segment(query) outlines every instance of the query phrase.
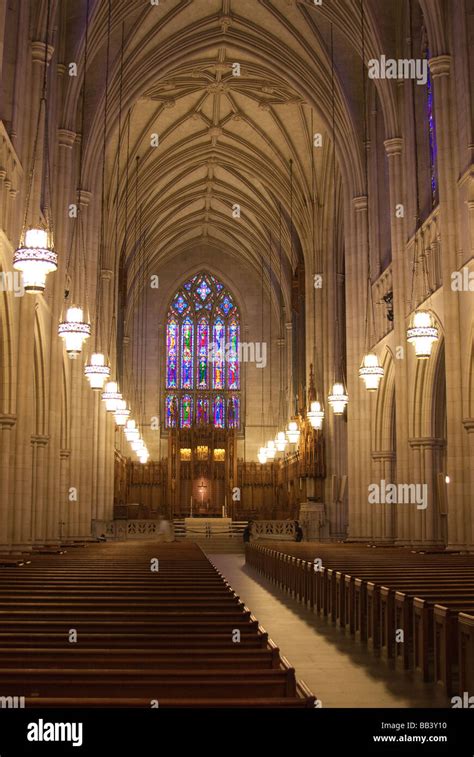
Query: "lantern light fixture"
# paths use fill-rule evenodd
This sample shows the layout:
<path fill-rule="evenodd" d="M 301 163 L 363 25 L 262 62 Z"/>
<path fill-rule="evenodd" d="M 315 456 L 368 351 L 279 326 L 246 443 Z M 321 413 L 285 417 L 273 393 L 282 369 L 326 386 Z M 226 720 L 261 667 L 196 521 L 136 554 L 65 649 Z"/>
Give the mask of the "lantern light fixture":
<path fill-rule="evenodd" d="M 65 321 L 61 322 L 58 327 L 58 334 L 64 340 L 67 354 L 72 359 L 76 359 L 81 352 L 84 341 L 90 336 L 91 330 L 91 325 L 84 320 L 83 308 L 71 305 L 67 310 Z"/>
<path fill-rule="evenodd" d="M 319 401 L 312 401 L 310 411 L 306 414 L 309 420 L 312 427 L 317 430 L 321 430 L 325 414 L 323 410 Z"/>
<path fill-rule="evenodd" d="M 288 440 L 290 444 L 297 444 L 299 440 L 300 436 L 300 431 L 297 422 L 293 420 L 289 422 L 288 427 L 286 433 Z"/>
<path fill-rule="evenodd" d="M 271 461 L 274 460 L 276 453 L 276 448 L 274 440 L 269 440 L 267 443 L 266 447 L 267 453 L 267 459 Z"/>
<path fill-rule="evenodd" d="M 433 344 L 440 338 L 431 315 L 429 311 L 419 310 L 414 313 L 413 324 L 407 331 L 407 341 L 415 346 L 415 354 L 418 359 L 427 359 L 431 356 Z"/>
<path fill-rule="evenodd" d="M 128 409 L 126 400 L 121 399 L 116 402 L 116 407 L 114 413 L 115 422 L 117 426 L 125 426 L 126 423 L 130 414 L 130 409 Z"/>
<path fill-rule="evenodd" d="M 331 394 L 329 395 L 328 400 L 332 408 L 335 415 L 342 415 L 348 402 L 348 397 L 345 392 L 343 384 L 339 383 L 334 383 Z"/>
<path fill-rule="evenodd" d="M 47 274 L 57 270 L 57 254 L 54 250 L 50 236 L 46 230 L 41 228 L 28 228 L 25 233 L 23 241 L 14 253 L 13 262 L 13 268 L 22 272 L 24 292 L 36 294 L 44 292 Z"/>
<path fill-rule="evenodd" d="M 287 441 L 286 436 L 284 431 L 279 431 L 275 439 L 275 445 L 278 452 L 284 452 L 286 448 L 287 444 Z"/>
<path fill-rule="evenodd" d="M 258 458 L 259 462 L 263 465 L 267 462 L 267 451 L 266 447 L 262 447 L 259 449 Z"/>
<path fill-rule="evenodd" d="M 106 381 L 110 375 L 110 369 L 106 364 L 105 356 L 101 353 L 93 353 L 90 359 L 90 363 L 85 366 L 84 373 L 89 382 L 90 386 L 93 390 L 102 390 Z"/>
<path fill-rule="evenodd" d="M 382 366 L 380 366 L 377 355 L 373 353 L 368 353 L 364 356 L 362 365 L 359 370 L 359 375 L 365 384 L 365 388 L 369 391 L 376 391 L 379 387 L 380 382 L 384 374 L 384 370 Z"/>
<path fill-rule="evenodd" d="M 117 405 L 117 401 L 122 400 L 122 396 L 120 392 L 118 392 L 118 383 L 114 381 L 110 381 L 105 384 L 105 389 L 101 396 L 105 403 L 106 409 L 109 412 L 115 412 Z"/>
<path fill-rule="evenodd" d="M 138 440 L 140 435 L 134 419 L 128 419 L 125 426 L 124 431 L 127 441 L 131 442 Z"/>

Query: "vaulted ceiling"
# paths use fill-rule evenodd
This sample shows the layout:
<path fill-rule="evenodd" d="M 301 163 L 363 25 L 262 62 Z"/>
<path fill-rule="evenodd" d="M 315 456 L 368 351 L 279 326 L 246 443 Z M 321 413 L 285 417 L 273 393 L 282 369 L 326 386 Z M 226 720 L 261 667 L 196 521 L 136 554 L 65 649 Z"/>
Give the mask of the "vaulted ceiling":
<path fill-rule="evenodd" d="M 289 294 L 291 274 L 299 259 L 311 261 L 314 247 L 321 247 L 324 210 L 332 195 L 332 147 L 331 136 L 332 92 L 330 42 L 332 23 L 334 36 L 335 104 L 338 172 L 343 187 L 354 194 L 363 192 L 360 36 L 360 5 L 352 0 L 338 0 L 318 6 L 311 0 L 160 0 L 157 5 L 140 0 L 112 0 L 110 20 L 110 67 L 108 107 L 106 179 L 107 187 L 108 268 L 116 265 L 118 255 L 135 280 L 133 235 L 125 231 L 134 227 L 136 206 L 147 237 L 147 260 L 150 270 L 199 243 L 228 252 L 247 262 L 250 272 L 259 270 L 262 249 L 267 249 L 269 234 L 276 238 L 281 230 L 286 272 L 285 300 Z M 85 143 L 86 187 L 100 188 L 108 27 L 108 1 L 91 2 Z M 383 25 L 371 15 L 370 0 L 366 3 L 368 49 L 386 51 L 396 43 L 393 31 L 403 0 L 388 4 Z M 64 105 L 64 124 L 76 131 L 80 122 L 80 77 L 70 83 Z M 76 3 L 68 37 L 79 58 L 83 55 L 86 2 L 82 2 L 82 24 Z M 391 89 L 387 86 L 381 91 L 387 135 L 396 128 Z M 313 149 L 313 133 L 322 134 L 322 148 Z M 152 146 L 153 135 L 158 135 L 159 146 Z M 292 212 L 294 226 L 291 234 L 289 220 Z M 240 218 L 236 218 L 235 205 L 240 206 Z M 113 230 L 118 222 L 117 245 Z"/>

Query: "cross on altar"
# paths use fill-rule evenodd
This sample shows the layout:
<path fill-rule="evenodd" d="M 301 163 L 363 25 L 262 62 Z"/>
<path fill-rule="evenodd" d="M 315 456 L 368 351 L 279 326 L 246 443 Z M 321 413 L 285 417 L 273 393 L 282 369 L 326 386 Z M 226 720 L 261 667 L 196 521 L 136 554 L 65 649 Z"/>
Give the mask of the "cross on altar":
<path fill-rule="evenodd" d="M 199 485 L 199 490 L 201 493 L 201 508 L 203 505 L 203 500 L 204 490 L 207 489 L 207 484 L 204 484 L 204 482 L 202 479 L 200 486 Z"/>

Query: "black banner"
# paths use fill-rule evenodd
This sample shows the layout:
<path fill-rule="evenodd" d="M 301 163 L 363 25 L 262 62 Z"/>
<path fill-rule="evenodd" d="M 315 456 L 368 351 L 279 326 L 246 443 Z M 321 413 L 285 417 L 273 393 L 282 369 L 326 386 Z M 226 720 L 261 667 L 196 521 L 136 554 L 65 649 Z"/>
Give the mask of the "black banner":
<path fill-rule="evenodd" d="M 254 710 L 236 709 L 157 709 L 147 710 L 103 709 L 88 710 L 0 709 L 0 757 L 22 757 L 26 755 L 78 755 L 154 757 L 163 752 L 182 754 L 184 749 L 192 749 L 196 755 L 205 749 L 207 754 L 255 754 L 256 747 L 267 755 L 270 749 L 280 756 L 286 750 L 289 755 L 326 755 L 328 750 L 335 754 L 449 755 L 453 757 L 474 757 L 474 709 L 429 710 L 369 709 Z"/>

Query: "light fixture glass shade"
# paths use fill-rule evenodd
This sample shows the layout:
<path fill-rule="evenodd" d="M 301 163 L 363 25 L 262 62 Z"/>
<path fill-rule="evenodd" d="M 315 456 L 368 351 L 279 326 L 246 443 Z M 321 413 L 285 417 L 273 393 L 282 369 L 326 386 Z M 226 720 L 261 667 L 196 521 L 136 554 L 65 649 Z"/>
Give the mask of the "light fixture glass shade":
<path fill-rule="evenodd" d="M 23 276 L 23 284 L 25 292 L 34 293 L 40 293 L 44 291 L 46 284 L 46 275 L 57 270 L 57 254 L 51 247 L 48 237 L 48 233 L 45 229 L 35 228 L 30 228 L 25 232 L 23 246 L 20 242 L 20 247 L 15 251 L 13 259 L 13 268 L 22 272 Z"/>
<path fill-rule="evenodd" d="M 324 410 L 322 410 L 321 405 L 319 401 L 313 401 L 311 404 L 311 408 L 307 415 L 312 427 L 315 429 L 319 430 L 322 428 L 324 417 Z"/>
<path fill-rule="evenodd" d="M 125 426 L 124 432 L 128 442 L 137 441 L 140 435 L 134 419 L 128 419 Z"/>
<path fill-rule="evenodd" d="M 93 353 L 91 356 L 90 363 L 85 366 L 84 373 L 89 382 L 91 388 L 95 390 L 102 390 L 107 379 L 110 375 L 110 369 L 105 362 L 105 356 L 101 353 Z"/>
<path fill-rule="evenodd" d="M 133 451 L 138 453 L 140 451 L 145 448 L 145 445 L 143 440 L 142 439 L 138 439 L 138 440 L 131 442 L 131 447 Z"/>
<path fill-rule="evenodd" d="M 359 370 L 359 376 L 364 381 L 366 389 L 369 391 L 376 391 L 379 387 L 380 382 L 384 374 L 384 369 L 379 364 L 378 357 L 373 353 L 369 353 L 364 356 L 362 365 Z"/>
<path fill-rule="evenodd" d="M 275 439 L 275 445 L 278 452 L 284 452 L 286 448 L 287 444 L 287 441 L 286 436 L 284 431 L 279 431 Z"/>
<path fill-rule="evenodd" d="M 433 345 L 439 338 L 438 330 L 434 325 L 431 314 L 427 311 L 415 311 L 413 320 L 413 324 L 407 331 L 407 341 L 414 345 L 417 359 L 428 359 L 431 355 Z"/>
<path fill-rule="evenodd" d="M 342 415 L 346 406 L 348 402 L 348 397 L 344 390 L 344 386 L 339 383 L 335 383 L 332 389 L 332 393 L 329 395 L 328 400 L 332 408 L 335 415 Z"/>
<path fill-rule="evenodd" d="M 297 444 L 300 436 L 300 432 L 296 421 L 290 421 L 288 425 L 287 431 L 286 433 L 288 440 L 292 444 Z"/>
<path fill-rule="evenodd" d="M 105 389 L 101 396 L 105 403 L 106 409 L 109 412 L 115 412 L 118 401 L 122 399 L 122 395 L 118 391 L 118 386 L 116 381 L 110 381 L 105 384 Z"/>
<path fill-rule="evenodd" d="M 74 306 L 68 308 L 65 321 L 60 323 L 58 327 L 58 334 L 64 340 L 67 354 L 70 358 L 75 359 L 81 352 L 84 341 L 90 336 L 91 330 L 90 324 L 85 322 L 82 308 Z"/>
<path fill-rule="evenodd" d="M 116 402 L 116 408 L 114 412 L 114 416 L 115 420 L 117 426 L 125 426 L 130 414 L 130 410 L 127 408 L 127 404 L 125 400 L 121 399 Z"/>
<path fill-rule="evenodd" d="M 261 464 L 265 464 L 267 461 L 267 448 L 265 447 L 261 447 L 258 454 L 258 459 Z"/>
<path fill-rule="evenodd" d="M 269 440 L 271 441 L 268 441 L 266 447 L 267 455 L 267 459 L 270 460 L 274 460 L 276 453 L 276 448 L 275 443 L 273 440 Z"/>
<path fill-rule="evenodd" d="M 140 454 L 139 456 L 139 460 L 141 464 L 146 464 L 148 461 L 149 457 L 149 453 L 147 452 L 143 454 Z"/>

